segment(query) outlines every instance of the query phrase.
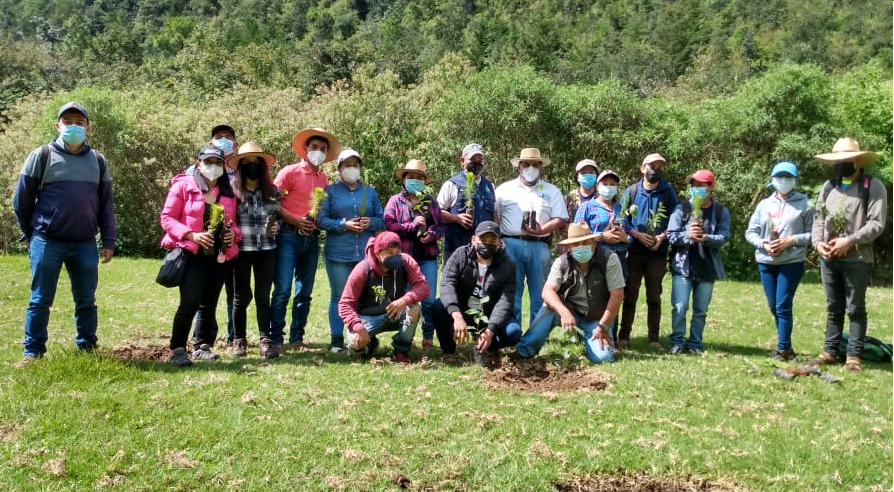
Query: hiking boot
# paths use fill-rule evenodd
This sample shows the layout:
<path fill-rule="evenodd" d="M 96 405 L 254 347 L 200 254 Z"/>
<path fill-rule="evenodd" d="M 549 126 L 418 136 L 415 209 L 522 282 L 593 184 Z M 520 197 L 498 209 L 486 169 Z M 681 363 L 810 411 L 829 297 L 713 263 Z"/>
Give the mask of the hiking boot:
<path fill-rule="evenodd" d="M 296 342 L 290 342 L 289 347 L 290 350 L 294 352 L 299 352 L 303 351 L 308 347 L 302 342 L 304 341 L 300 341 Z"/>
<path fill-rule="evenodd" d="M 275 344 L 273 344 L 273 348 L 278 356 L 283 356 L 285 353 L 285 348 L 283 344 L 279 343 Z"/>
<path fill-rule="evenodd" d="M 425 337 L 422 341 L 422 349 L 425 350 L 429 350 L 434 348 L 434 344 L 432 339 L 425 339 Z"/>
<path fill-rule="evenodd" d="M 234 358 L 245 357 L 247 350 L 247 340 L 243 338 L 233 339 L 232 346 L 232 355 Z"/>
<path fill-rule="evenodd" d="M 333 353 L 340 353 L 345 350 L 344 343 L 344 336 L 332 336 L 331 341 L 329 347 L 329 351 Z"/>
<path fill-rule="evenodd" d="M 697 356 L 701 356 L 703 353 L 702 349 L 698 348 L 688 348 L 688 353 L 691 355 Z"/>
<path fill-rule="evenodd" d="M 829 352 L 823 351 L 817 358 L 807 362 L 806 365 L 816 366 L 820 366 L 829 365 L 833 364 L 837 362 L 837 357 Z"/>
<path fill-rule="evenodd" d="M 400 364 L 410 364 L 411 361 L 407 353 L 403 352 L 395 351 L 393 357 L 393 362 Z"/>
<path fill-rule="evenodd" d="M 845 363 L 845 369 L 851 372 L 857 372 L 857 373 L 862 371 L 861 361 L 860 357 L 848 356 Z"/>
<path fill-rule="evenodd" d="M 660 342 L 656 341 L 652 341 L 648 343 L 650 347 L 658 351 L 660 351 L 664 350 L 663 347 Z"/>
<path fill-rule="evenodd" d="M 277 351 L 274 344 L 270 342 L 269 338 L 263 337 L 260 340 L 259 346 L 260 356 L 265 359 L 269 359 L 278 357 L 280 355 Z"/>
<path fill-rule="evenodd" d="M 617 343 L 616 349 L 617 353 L 628 349 L 629 347 L 629 340 L 625 339 L 619 339 Z"/>
<path fill-rule="evenodd" d="M 193 359 L 198 360 L 215 360 L 219 359 L 219 354 L 213 351 L 209 344 L 201 344 L 198 348 L 193 350 Z"/>
<path fill-rule="evenodd" d="M 21 360 L 16 364 L 15 368 L 22 368 L 33 363 L 37 362 L 43 356 L 38 356 L 30 354 L 25 354 Z"/>
<path fill-rule="evenodd" d="M 175 367 L 184 367 L 192 365 L 194 363 L 190 359 L 184 347 L 179 347 L 171 350 L 167 362 Z"/>
<path fill-rule="evenodd" d="M 671 355 L 680 355 L 684 353 L 684 346 L 680 345 L 673 345 L 668 351 L 667 353 Z"/>
<path fill-rule="evenodd" d="M 791 349 L 777 349 L 771 354 L 771 358 L 772 358 L 778 361 L 786 362 L 795 360 L 796 356 L 795 352 Z"/>
<path fill-rule="evenodd" d="M 77 347 L 78 353 L 90 354 L 94 352 L 97 348 L 97 346 L 94 342 L 94 344 L 90 344 L 78 345 Z"/>

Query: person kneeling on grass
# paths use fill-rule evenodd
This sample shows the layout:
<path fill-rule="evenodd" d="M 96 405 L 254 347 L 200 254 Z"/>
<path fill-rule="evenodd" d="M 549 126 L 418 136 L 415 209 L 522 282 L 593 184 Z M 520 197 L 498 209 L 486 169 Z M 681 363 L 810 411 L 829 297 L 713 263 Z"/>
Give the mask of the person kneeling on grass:
<path fill-rule="evenodd" d="M 514 300 L 516 285 L 516 266 L 503 247 L 499 227 L 494 221 L 483 221 L 476 228 L 469 244 L 458 247 L 446 263 L 440 285 L 440 298 L 434 302 L 432 311 L 434 325 L 443 354 L 455 353 L 457 343 L 468 340 L 470 327 L 474 330 L 476 357 L 476 362 L 483 364 L 482 352 L 498 357 L 500 348 L 515 345 L 521 337 L 521 326 L 514 316 Z"/>
<path fill-rule="evenodd" d="M 411 256 L 401 253 L 399 238 L 396 233 L 385 231 L 370 239 L 366 249 L 366 257 L 354 267 L 349 276 L 338 305 L 338 311 L 347 329 L 347 342 L 359 358 L 371 358 L 379 344 L 376 334 L 389 331 L 398 331 L 393 337 L 394 361 L 403 364 L 411 363 L 408 354 L 420 316 L 419 302 L 429 295 L 429 287 L 417 263 Z M 405 291 L 408 283 L 412 286 L 410 292 Z"/>
<path fill-rule="evenodd" d="M 620 262 L 614 252 L 596 244 L 600 234 L 590 234 L 590 228 L 585 221 L 568 226 L 568 239 L 559 243 L 568 246 L 568 251 L 554 261 L 542 292 L 544 304 L 536 315 L 531 325 L 516 348 L 517 357 L 530 358 L 537 354 L 547 340 L 552 329 L 558 323 L 570 334 L 578 333 L 583 339 L 587 359 L 594 363 L 614 362 L 614 350 L 608 327 L 616 318 L 624 296 L 624 279 Z"/>

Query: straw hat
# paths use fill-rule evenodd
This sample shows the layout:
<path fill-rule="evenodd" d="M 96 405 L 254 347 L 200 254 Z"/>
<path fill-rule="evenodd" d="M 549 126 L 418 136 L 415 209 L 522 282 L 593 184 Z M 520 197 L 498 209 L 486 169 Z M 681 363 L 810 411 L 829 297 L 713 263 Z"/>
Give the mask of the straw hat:
<path fill-rule="evenodd" d="M 229 161 L 234 162 L 237 167 L 241 164 L 242 159 L 250 157 L 260 157 L 265 163 L 268 168 L 276 162 L 276 157 L 272 154 L 263 151 L 261 147 L 255 142 L 247 142 L 242 144 L 236 152 L 230 156 Z"/>
<path fill-rule="evenodd" d="M 404 167 L 395 171 L 395 176 L 402 182 L 405 174 L 409 172 L 416 172 L 422 174 L 425 180 L 425 184 L 429 184 L 433 182 L 433 180 L 427 173 L 427 166 L 423 161 L 416 159 L 412 159 L 406 163 Z"/>
<path fill-rule="evenodd" d="M 544 166 L 549 165 L 550 159 L 545 157 L 541 157 L 540 149 L 536 148 L 526 148 L 522 149 L 518 158 L 511 159 L 512 166 L 517 166 L 520 161 L 539 161 Z"/>
<path fill-rule="evenodd" d="M 815 156 L 817 160 L 825 164 L 833 164 L 841 162 L 854 162 L 856 167 L 863 167 L 873 163 L 877 160 L 877 153 L 870 151 L 866 151 L 860 150 L 859 142 L 852 138 L 847 137 L 836 140 L 831 153 L 819 154 Z"/>
<path fill-rule="evenodd" d="M 313 137 L 322 137 L 328 141 L 328 150 L 325 158 L 323 162 L 329 162 L 335 160 L 339 154 L 341 149 L 339 140 L 332 134 L 320 128 L 311 127 L 300 131 L 293 136 L 292 141 L 292 147 L 295 153 L 303 159 L 307 159 L 306 152 L 307 141 Z"/>
<path fill-rule="evenodd" d="M 589 226 L 586 222 L 581 221 L 581 222 L 570 224 L 568 228 L 567 239 L 559 242 L 558 244 L 565 245 L 581 242 L 591 239 L 599 239 L 602 234 L 600 233 L 591 234 Z"/>

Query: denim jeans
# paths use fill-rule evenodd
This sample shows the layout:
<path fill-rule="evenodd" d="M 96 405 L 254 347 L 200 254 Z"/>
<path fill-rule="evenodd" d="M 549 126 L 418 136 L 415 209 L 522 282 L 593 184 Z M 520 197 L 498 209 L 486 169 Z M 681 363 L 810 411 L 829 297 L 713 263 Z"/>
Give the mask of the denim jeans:
<path fill-rule="evenodd" d="M 332 337 L 344 335 L 344 323 L 338 312 L 338 303 L 346 285 L 348 277 L 353 269 L 359 262 L 344 262 L 325 259 L 325 265 L 330 287 L 330 299 L 328 311 L 328 317 L 330 328 L 330 333 Z"/>
<path fill-rule="evenodd" d="M 791 336 L 793 327 L 793 312 L 792 308 L 796 290 L 804 273 L 804 262 L 795 262 L 782 265 L 775 265 L 758 263 L 758 268 L 762 284 L 769 306 L 770 311 L 774 318 L 778 335 L 777 350 L 792 350 Z"/>
<path fill-rule="evenodd" d="M 667 258 L 661 255 L 649 256 L 632 254 L 628 252 L 627 258 L 628 274 L 626 278 L 625 291 L 621 317 L 621 325 L 618 335 L 619 340 L 629 340 L 635 316 L 641 283 L 645 279 L 645 285 L 647 309 L 647 321 L 648 337 L 650 342 L 658 342 L 660 331 L 662 282 L 667 270 Z"/>
<path fill-rule="evenodd" d="M 196 255 L 189 254 L 183 282 L 179 287 L 180 302 L 174 316 L 170 344 L 171 349 L 185 347 L 188 339 L 190 327 L 194 318 L 196 318 L 194 340 L 195 345 L 206 344 L 213 345 L 218 334 L 218 324 L 216 318 L 216 310 L 224 280 L 226 274 L 232 271 L 230 265 L 217 263 L 216 256 L 206 256 L 201 251 Z"/>
<path fill-rule="evenodd" d="M 516 264 L 516 289 L 514 303 L 514 315 L 516 320 L 522 320 L 522 298 L 525 282 L 527 280 L 531 324 L 542 305 L 541 293 L 549 273 L 551 258 L 548 244 L 541 241 L 531 241 L 514 238 L 505 238 L 504 243 L 508 254 Z"/>
<path fill-rule="evenodd" d="M 670 336 L 670 342 L 672 346 L 685 346 L 691 349 L 702 350 L 702 338 L 708 309 L 712 296 L 714 282 L 708 282 L 693 280 L 681 275 L 673 275 L 671 296 L 672 310 L 672 332 Z M 688 341 L 684 340 L 686 332 L 686 316 L 689 306 L 690 294 L 692 298 L 693 311 L 690 326 L 690 335 Z"/>
<path fill-rule="evenodd" d="M 59 275 L 64 264 L 70 281 L 75 313 L 76 336 L 75 343 L 79 349 L 90 349 L 96 346 L 97 308 L 95 302 L 95 293 L 98 282 L 98 253 L 95 241 L 75 242 L 66 242 L 49 239 L 35 231 L 30 242 L 29 253 L 32 278 L 31 285 L 31 294 L 25 317 L 24 338 L 24 354 L 40 358 L 46 351 L 46 343 L 48 339 L 47 327 L 49 320 L 50 308 L 54 301 Z"/>
<path fill-rule="evenodd" d="M 552 329 L 561 324 L 559 315 L 550 309 L 547 305 L 543 305 L 528 329 L 517 346 L 516 351 L 521 357 L 526 358 L 532 357 L 538 353 L 546 342 Z M 583 330 L 584 334 L 583 342 L 587 359 L 596 364 L 614 361 L 614 348 L 610 345 L 601 348 L 601 340 L 591 340 L 593 333 L 597 326 L 599 320 L 593 321 L 587 320 L 577 312 L 570 310 L 574 316 L 576 325 Z"/>
<path fill-rule="evenodd" d="M 849 319 L 849 336 L 846 356 L 851 357 L 859 357 L 862 353 L 867 331 L 867 315 L 865 305 L 865 296 L 870 274 L 871 264 L 862 262 L 833 260 L 821 262 L 821 277 L 827 301 L 827 321 L 825 335 L 824 351 L 833 354 L 837 354 L 843 331 L 845 312 Z"/>
<path fill-rule="evenodd" d="M 277 264 L 273 284 L 270 314 L 270 324 L 271 342 L 279 344 L 283 343 L 284 335 L 286 309 L 294 281 L 294 296 L 292 303 L 289 343 L 302 342 L 309 312 L 319 253 L 318 237 L 312 234 L 307 236 L 299 234 L 292 228 L 284 227 L 277 236 Z"/>
<path fill-rule="evenodd" d="M 456 343 L 454 338 L 453 319 L 438 298 L 432 307 L 434 327 L 443 353 L 448 354 L 455 353 Z M 516 345 L 521 338 L 521 325 L 515 318 L 511 318 L 503 325 L 495 328 L 495 333 L 488 351 L 495 352 L 502 348 Z M 474 320 L 469 314 L 462 314 L 465 321 L 470 327 L 474 324 Z"/>
<path fill-rule="evenodd" d="M 360 315 L 360 319 L 371 338 L 375 338 L 378 333 L 396 331 L 392 338 L 392 346 L 395 352 L 408 353 L 410 350 L 412 342 L 418 322 L 418 315 L 416 322 L 410 323 L 410 312 L 419 310 L 419 305 L 413 305 L 406 308 L 399 314 L 397 319 L 391 319 L 385 314 L 373 316 L 368 316 Z M 354 339 L 357 335 L 352 332 L 348 331 L 346 341 L 349 346 L 353 345 Z"/>
<path fill-rule="evenodd" d="M 421 301 L 422 326 L 423 338 L 427 340 L 433 340 L 435 330 L 433 322 L 432 306 L 437 298 L 436 293 L 438 282 L 438 264 L 436 260 L 422 261 L 418 263 L 421 271 L 425 278 L 430 290 L 428 297 Z M 406 289 L 410 289 L 409 283 Z"/>
<path fill-rule="evenodd" d="M 275 250 L 268 250 L 264 251 L 242 251 L 234 261 L 234 281 L 235 293 L 233 305 L 233 316 L 235 323 L 234 338 L 246 339 L 247 331 L 247 307 L 254 298 L 257 324 L 261 336 L 269 338 L 270 304 L 270 293 L 276 266 L 276 258 L 277 254 Z M 254 296 L 252 294 L 252 273 L 254 273 Z"/>

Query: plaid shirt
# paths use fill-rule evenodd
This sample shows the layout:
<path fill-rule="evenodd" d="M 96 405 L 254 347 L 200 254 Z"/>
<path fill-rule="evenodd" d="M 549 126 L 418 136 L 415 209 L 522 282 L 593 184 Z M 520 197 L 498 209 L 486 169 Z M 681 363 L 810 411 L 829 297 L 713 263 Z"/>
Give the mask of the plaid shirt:
<path fill-rule="evenodd" d="M 402 192 L 389 198 L 384 211 L 385 230 L 395 232 L 401 239 L 401 251 L 412 256 L 419 261 L 435 260 L 440 252 L 437 241 L 445 235 L 445 228 L 438 203 L 433 197 L 427 196 L 429 204 L 429 210 L 426 216 L 427 231 L 435 240 L 428 243 L 422 243 L 418 240 L 415 227 L 412 223 L 415 217 L 412 201 Z"/>
<path fill-rule="evenodd" d="M 243 235 L 239 251 L 263 251 L 275 249 L 276 245 L 275 237 L 266 237 L 266 221 L 269 214 L 279 218 L 280 205 L 279 201 L 270 201 L 264 202 L 260 188 L 253 191 L 245 190 L 245 201 L 238 204 L 237 211 L 237 223 Z"/>
<path fill-rule="evenodd" d="M 583 202 L 577 211 L 574 220 L 575 223 L 582 221 L 586 222 L 589 226 L 592 233 L 603 232 L 611 222 L 621 213 L 620 208 L 620 204 L 617 200 L 612 203 L 612 208 L 610 209 L 594 198 Z M 626 243 L 608 244 L 600 241 L 599 243 L 614 251 L 624 251 L 628 248 Z M 629 224 L 625 221 L 621 221 L 625 230 L 629 235 Z"/>

